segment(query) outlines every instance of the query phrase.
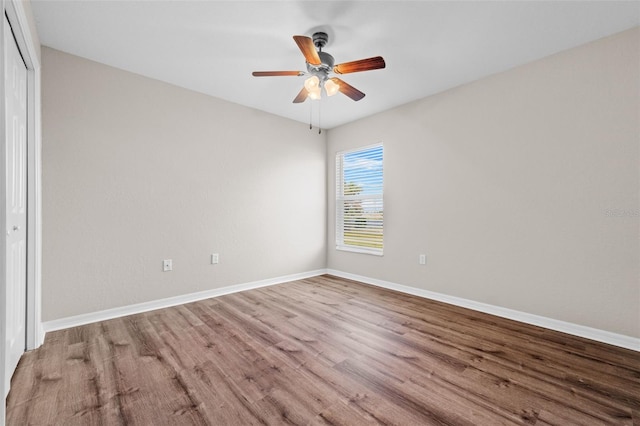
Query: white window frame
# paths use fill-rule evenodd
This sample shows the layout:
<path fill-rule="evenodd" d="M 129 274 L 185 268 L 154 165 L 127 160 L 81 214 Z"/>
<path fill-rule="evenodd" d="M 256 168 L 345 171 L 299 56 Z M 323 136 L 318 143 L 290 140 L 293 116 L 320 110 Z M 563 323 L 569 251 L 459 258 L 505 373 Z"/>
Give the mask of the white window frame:
<path fill-rule="evenodd" d="M 337 250 L 374 255 L 383 256 L 384 252 L 384 189 L 378 194 L 372 194 L 344 196 L 344 169 L 343 164 L 344 156 L 351 153 L 361 151 L 365 151 L 375 147 L 381 147 L 383 154 L 383 188 L 384 186 L 384 146 L 382 142 L 374 144 L 360 147 L 348 150 L 336 152 L 335 173 L 336 184 L 335 203 L 336 216 L 335 225 L 335 238 Z M 382 248 L 370 248 L 345 244 L 344 241 L 344 202 L 350 200 L 380 200 L 383 204 L 383 214 L 382 227 L 383 235 Z"/>

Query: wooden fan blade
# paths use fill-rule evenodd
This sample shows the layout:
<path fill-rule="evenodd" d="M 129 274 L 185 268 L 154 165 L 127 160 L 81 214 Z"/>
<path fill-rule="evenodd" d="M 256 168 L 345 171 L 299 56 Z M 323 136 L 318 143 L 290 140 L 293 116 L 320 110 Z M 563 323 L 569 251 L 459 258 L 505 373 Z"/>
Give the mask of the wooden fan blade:
<path fill-rule="evenodd" d="M 256 77 L 275 76 L 300 76 L 304 75 L 304 72 L 300 71 L 255 71 L 251 74 Z"/>
<path fill-rule="evenodd" d="M 354 101 L 358 101 L 365 97 L 365 94 L 337 77 L 334 77 L 330 79 L 339 86 L 339 91 L 349 97 Z"/>
<path fill-rule="evenodd" d="M 293 103 L 301 103 L 305 101 L 307 99 L 308 93 L 307 89 L 304 87 L 302 87 L 302 88 L 298 95 L 294 98 Z"/>
<path fill-rule="evenodd" d="M 385 68 L 386 66 L 384 59 L 380 56 L 365 59 L 348 62 L 336 65 L 333 70 L 336 74 L 344 74 L 372 70 Z"/>
<path fill-rule="evenodd" d="M 313 41 L 310 37 L 295 35 L 293 38 L 297 44 L 304 56 L 306 60 L 309 64 L 316 65 L 320 65 L 321 61 L 315 47 Z"/>

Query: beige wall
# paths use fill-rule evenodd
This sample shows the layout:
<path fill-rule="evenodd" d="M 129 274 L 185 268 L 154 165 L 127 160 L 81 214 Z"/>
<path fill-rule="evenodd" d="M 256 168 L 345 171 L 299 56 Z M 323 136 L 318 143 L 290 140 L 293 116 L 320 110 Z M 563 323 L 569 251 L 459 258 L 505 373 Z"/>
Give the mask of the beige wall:
<path fill-rule="evenodd" d="M 334 269 L 478 301 L 640 338 L 640 204 L 639 200 L 640 88 L 640 32 L 637 28 L 329 131 L 328 139 L 328 267 Z M 336 151 L 382 141 L 385 147 L 385 257 L 335 251 L 334 239 L 334 160 Z M 427 253 L 427 266 L 418 265 L 418 253 Z"/>
<path fill-rule="evenodd" d="M 326 143 L 324 136 L 308 130 L 308 126 L 43 47 L 43 321 L 199 291 L 324 268 L 326 264 Z M 173 272 L 162 273 L 162 259 L 173 258 Z M 220 253 L 220 265 L 210 265 L 210 253 Z"/>
<path fill-rule="evenodd" d="M 304 125 L 45 48 L 43 57 L 43 321 L 188 293 L 327 267 L 640 338 L 640 84 L 640 30 L 634 29 L 332 130 L 320 137 Z M 334 156 L 337 151 L 382 141 L 385 145 L 385 257 L 335 251 L 334 246 Z M 161 260 L 173 258 L 174 272 L 161 273 Z M 221 263 L 215 267 L 208 263 L 210 252 L 220 252 Z M 427 266 L 417 265 L 419 253 L 427 253 Z"/>

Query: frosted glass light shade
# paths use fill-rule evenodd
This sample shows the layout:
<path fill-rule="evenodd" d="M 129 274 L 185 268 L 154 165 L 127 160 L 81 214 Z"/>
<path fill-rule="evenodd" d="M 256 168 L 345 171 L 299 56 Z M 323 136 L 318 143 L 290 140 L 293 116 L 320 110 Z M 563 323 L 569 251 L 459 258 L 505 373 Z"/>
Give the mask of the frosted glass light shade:
<path fill-rule="evenodd" d="M 328 96 L 332 96 L 336 94 L 339 90 L 339 85 L 334 82 L 334 81 L 329 79 L 325 82 L 324 87 Z"/>
<path fill-rule="evenodd" d="M 304 86 L 308 92 L 312 92 L 320 87 L 320 82 L 318 77 L 316 76 L 311 76 L 311 77 L 306 80 L 305 79 Z"/>
<path fill-rule="evenodd" d="M 308 90 L 308 95 L 310 99 L 315 100 L 319 100 L 321 97 L 321 88 L 318 86 L 311 90 Z"/>

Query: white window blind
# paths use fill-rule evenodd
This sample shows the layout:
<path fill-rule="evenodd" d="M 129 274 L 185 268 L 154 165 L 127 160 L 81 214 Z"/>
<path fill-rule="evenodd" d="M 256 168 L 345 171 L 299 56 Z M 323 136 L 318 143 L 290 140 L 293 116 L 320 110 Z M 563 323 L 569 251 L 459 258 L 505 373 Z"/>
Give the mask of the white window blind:
<path fill-rule="evenodd" d="M 383 255 L 383 144 L 375 145 L 338 153 L 336 157 L 336 249 Z"/>

